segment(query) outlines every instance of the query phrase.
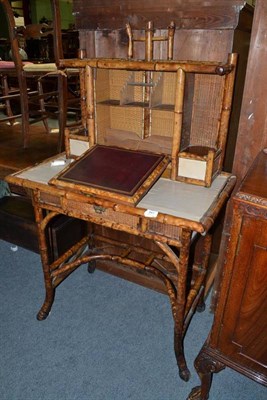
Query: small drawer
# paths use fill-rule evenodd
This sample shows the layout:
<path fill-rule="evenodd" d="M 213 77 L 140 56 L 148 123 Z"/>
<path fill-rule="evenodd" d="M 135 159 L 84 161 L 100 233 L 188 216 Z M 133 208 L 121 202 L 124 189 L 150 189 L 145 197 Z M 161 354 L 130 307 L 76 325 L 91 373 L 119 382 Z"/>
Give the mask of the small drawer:
<path fill-rule="evenodd" d="M 99 219 L 99 223 L 107 221 L 123 225 L 128 227 L 137 229 L 139 225 L 139 217 L 130 215 L 129 214 L 115 211 L 109 208 L 104 208 L 100 206 L 89 204 L 77 202 L 73 200 L 64 201 L 64 209 L 67 213 L 70 212 L 79 218 L 80 215 L 83 220 L 85 216 L 91 217 L 95 219 Z"/>
<path fill-rule="evenodd" d="M 49 193 L 41 192 L 40 195 L 39 199 L 40 203 L 41 203 L 58 207 L 59 206 L 61 205 L 60 197 L 59 196 L 55 196 Z"/>
<path fill-rule="evenodd" d="M 157 221 L 151 220 L 150 220 L 148 224 L 148 232 L 160 235 L 177 240 L 179 240 L 181 236 L 182 228 L 178 227 L 174 225 L 167 225 Z"/>

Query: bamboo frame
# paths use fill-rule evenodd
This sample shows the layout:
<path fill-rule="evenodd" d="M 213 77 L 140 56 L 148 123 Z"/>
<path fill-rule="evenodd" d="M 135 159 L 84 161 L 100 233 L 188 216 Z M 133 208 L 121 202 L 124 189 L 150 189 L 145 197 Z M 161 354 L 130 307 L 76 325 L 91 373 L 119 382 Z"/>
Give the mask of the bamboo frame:
<path fill-rule="evenodd" d="M 90 59 L 62 59 L 59 63 L 60 67 L 65 68 L 85 68 L 87 65 L 93 68 L 112 69 L 123 69 L 135 71 L 154 71 L 165 72 L 163 71 L 176 72 L 181 68 L 187 73 L 212 74 L 214 75 L 223 76 L 230 73 L 234 70 L 235 66 L 229 63 L 212 62 L 208 61 L 175 61 L 177 60 L 163 61 L 159 60 L 155 61 L 129 60 L 104 58 L 92 58 Z"/>
<path fill-rule="evenodd" d="M 143 115 L 143 135 L 142 139 L 146 139 L 151 135 L 152 117 L 151 94 L 151 85 L 153 72 L 176 73 L 176 93 L 173 116 L 173 138 L 171 155 L 172 159 L 171 168 L 171 179 L 176 180 L 180 180 L 209 187 L 216 176 L 221 170 L 224 156 L 227 133 L 229 122 L 237 56 L 236 54 L 230 54 L 226 64 L 211 62 L 190 62 L 186 61 L 182 62 L 174 61 L 151 61 L 107 59 L 92 59 L 62 60 L 62 67 L 74 67 L 84 68 L 86 101 L 86 119 L 84 123 L 88 132 L 89 142 L 90 147 L 97 142 L 96 133 L 96 127 L 97 123 L 96 114 L 96 87 L 94 73 L 98 69 L 119 71 L 122 70 L 131 72 L 140 71 L 144 73 L 144 105 L 150 104 L 150 107 L 145 106 L 141 108 Z M 180 148 L 181 144 L 183 117 L 185 82 L 187 73 L 216 75 L 221 77 L 224 82 L 224 89 L 221 107 L 221 115 L 219 119 L 217 137 L 217 149 L 210 149 L 204 157 L 184 152 Z M 183 157 L 194 160 L 203 160 L 206 164 L 206 170 L 204 179 L 197 179 L 193 177 L 184 177 L 178 175 L 179 162 L 179 157 Z M 146 58 L 151 58 L 151 47 L 147 46 Z M 151 31 L 151 25 L 147 34 L 149 39 Z M 122 104 L 121 107 L 129 107 L 129 104 Z M 129 130 L 135 130 L 134 126 Z M 135 132 L 140 135 L 142 132 Z M 68 144 L 65 148 L 69 148 Z"/>

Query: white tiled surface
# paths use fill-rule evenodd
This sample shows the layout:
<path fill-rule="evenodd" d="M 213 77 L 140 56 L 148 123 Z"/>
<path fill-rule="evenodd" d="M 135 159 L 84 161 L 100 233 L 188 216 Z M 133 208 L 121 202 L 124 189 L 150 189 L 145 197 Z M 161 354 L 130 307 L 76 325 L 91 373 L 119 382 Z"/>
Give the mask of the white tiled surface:
<path fill-rule="evenodd" d="M 142 200 L 138 203 L 137 207 L 139 207 L 160 212 L 178 217 L 189 219 L 195 221 L 200 221 L 200 220 L 224 187 L 228 177 L 220 174 L 213 182 L 209 188 L 182 182 L 178 182 L 163 178 L 159 179 Z"/>

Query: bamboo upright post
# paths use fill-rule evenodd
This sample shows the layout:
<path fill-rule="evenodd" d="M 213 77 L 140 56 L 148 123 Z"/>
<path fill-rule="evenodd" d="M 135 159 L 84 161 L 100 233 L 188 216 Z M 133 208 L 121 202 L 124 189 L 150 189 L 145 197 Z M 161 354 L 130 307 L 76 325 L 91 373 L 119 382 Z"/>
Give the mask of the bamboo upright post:
<path fill-rule="evenodd" d="M 184 101 L 185 79 L 185 72 L 180 67 L 177 71 L 176 86 L 176 93 L 177 93 L 175 102 L 174 117 L 173 139 L 171 159 L 171 179 L 176 181 L 178 170 L 178 155 L 180 148 L 182 129 L 183 109 Z"/>
<path fill-rule="evenodd" d="M 153 22 L 149 21 L 146 28 L 145 37 L 145 60 L 148 61 L 152 61 L 153 57 L 153 37 L 154 33 Z M 147 105 L 149 102 L 151 92 L 151 88 L 150 84 L 152 81 L 153 73 L 150 71 L 146 71 L 145 74 L 144 101 Z M 143 133 L 144 138 L 146 138 L 150 136 L 151 132 L 150 133 L 151 127 L 151 111 L 150 107 L 146 107 L 148 108 L 144 108 L 144 135 Z"/>
<path fill-rule="evenodd" d="M 86 117 L 88 130 L 89 142 L 90 147 L 94 145 L 96 141 L 95 132 L 95 114 L 94 93 L 94 80 L 93 71 L 92 67 L 91 67 L 87 65 L 85 69 L 85 83 L 87 102 Z"/>
<path fill-rule="evenodd" d="M 153 58 L 153 37 L 154 33 L 153 22 L 151 21 L 149 21 L 146 28 L 145 37 L 145 60 L 147 61 L 151 61 Z"/>
<path fill-rule="evenodd" d="M 83 127 L 86 128 L 86 97 L 85 78 L 85 68 L 81 68 L 79 69 L 80 89 L 80 95 L 81 113 L 81 119 Z"/>
<path fill-rule="evenodd" d="M 168 54 L 167 56 L 168 60 L 172 60 L 173 58 L 173 52 L 174 40 L 175 28 L 175 24 L 172 20 L 168 28 Z"/>
<path fill-rule="evenodd" d="M 128 58 L 129 59 L 133 58 L 133 36 L 131 27 L 129 23 L 127 23 L 126 26 L 126 32 L 128 36 L 128 50 L 127 54 Z"/>
<path fill-rule="evenodd" d="M 232 102 L 233 94 L 233 88 L 235 80 L 236 67 L 237 63 L 237 57 L 238 57 L 236 53 L 231 53 L 228 57 L 228 62 L 233 68 L 231 72 L 224 77 L 225 81 L 223 98 L 222 103 L 222 108 L 220 125 L 219 130 L 217 148 L 220 148 L 222 153 L 221 154 L 219 165 L 219 168 L 221 171 L 224 158 L 225 151 L 226 145 L 226 139 L 227 137 L 230 118 Z"/>

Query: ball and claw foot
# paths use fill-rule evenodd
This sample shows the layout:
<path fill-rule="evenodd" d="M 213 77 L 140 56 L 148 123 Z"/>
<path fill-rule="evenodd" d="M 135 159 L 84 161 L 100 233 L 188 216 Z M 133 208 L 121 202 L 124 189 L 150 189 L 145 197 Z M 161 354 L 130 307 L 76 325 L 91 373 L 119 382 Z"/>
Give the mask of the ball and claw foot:
<path fill-rule="evenodd" d="M 179 375 L 182 380 L 186 382 L 188 382 L 190 378 L 190 370 L 189 372 L 188 368 L 183 368 L 185 369 L 179 369 Z"/>
<path fill-rule="evenodd" d="M 201 400 L 201 388 L 202 387 L 198 386 L 194 388 L 193 388 L 187 399 L 188 400 Z"/>
<path fill-rule="evenodd" d="M 94 273 L 94 272 L 96 268 L 96 261 L 94 260 L 90 261 L 88 263 L 87 269 L 88 273 Z"/>

